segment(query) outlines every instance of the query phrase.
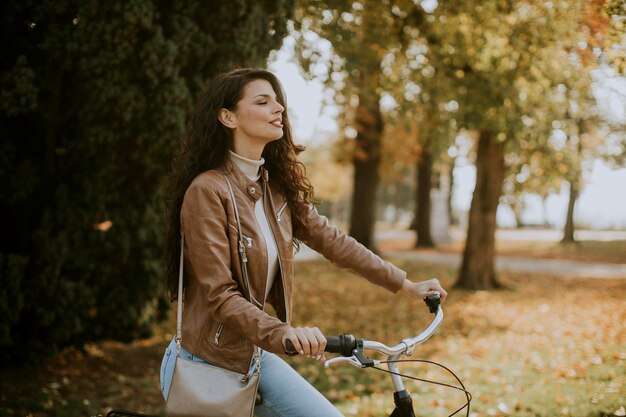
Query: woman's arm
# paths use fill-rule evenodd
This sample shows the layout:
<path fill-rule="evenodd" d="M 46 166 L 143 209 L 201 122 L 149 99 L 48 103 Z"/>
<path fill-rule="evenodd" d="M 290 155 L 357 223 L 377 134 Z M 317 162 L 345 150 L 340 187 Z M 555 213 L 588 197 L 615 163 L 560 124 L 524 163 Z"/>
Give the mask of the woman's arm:
<path fill-rule="evenodd" d="M 401 290 L 405 294 L 412 298 L 423 299 L 429 292 L 436 291 L 440 292 L 442 302 L 448 294 L 441 286 L 437 279 L 432 279 L 415 283 L 406 278 L 406 272 L 385 261 L 364 246 L 329 222 L 325 216 L 320 215 L 315 207 L 311 206 L 306 221 L 307 231 L 300 236 L 294 236 L 335 264 L 341 267 L 364 277 L 370 281 L 395 293 Z"/>

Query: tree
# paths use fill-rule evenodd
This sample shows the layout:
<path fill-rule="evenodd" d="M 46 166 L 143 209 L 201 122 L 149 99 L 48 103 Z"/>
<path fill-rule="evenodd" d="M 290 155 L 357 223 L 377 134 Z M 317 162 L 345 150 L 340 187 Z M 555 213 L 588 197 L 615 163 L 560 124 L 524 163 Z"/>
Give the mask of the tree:
<path fill-rule="evenodd" d="M 417 234 L 416 247 L 431 247 L 435 244 L 431 231 L 433 178 L 437 174 L 433 169 L 447 159 L 446 152 L 458 128 L 452 114 L 457 108 L 445 73 L 434 70 L 427 57 L 427 51 L 431 48 L 439 48 L 438 39 L 432 35 L 430 17 L 419 4 L 413 2 L 395 1 L 393 7 L 395 11 L 397 26 L 402 28 L 399 47 L 393 48 L 385 59 L 383 69 L 388 75 L 387 89 L 396 101 L 398 109 L 390 115 L 389 123 L 401 126 L 413 134 L 413 146 L 418 151 L 412 155 L 411 162 L 414 166 L 415 178 L 414 206 L 415 214 L 411 227 Z M 405 148 L 396 146 L 396 158 L 401 160 L 401 155 L 406 154 Z"/>
<path fill-rule="evenodd" d="M 470 208 L 468 234 L 457 286 L 472 289 L 487 289 L 500 287 L 494 268 L 496 213 L 502 190 L 502 183 L 505 176 L 505 154 L 519 151 L 522 138 L 534 137 L 541 142 L 540 133 L 545 129 L 531 128 L 523 122 L 527 117 L 536 126 L 546 126 L 563 112 L 563 98 L 557 93 L 558 85 L 564 84 L 573 70 L 565 50 L 566 45 L 576 44 L 576 21 L 570 18 L 580 12 L 582 2 L 575 1 L 551 3 L 497 1 L 493 2 L 468 1 L 460 3 L 444 2 L 433 11 L 430 45 L 439 45 L 429 49 L 428 56 L 434 71 L 443 71 L 456 90 L 459 107 L 457 114 L 459 125 L 479 133 L 476 155 L 477 181 Z"/>
<path fill-rule="evenodd" d="M 626 65 L 623 48 L 615 48 L 615 46 L 624 43 L 623 28 L 623 18 L 618 17 L 620 7 L 624 8 L 624 1 L 592 0 L 585 6 L 579 30 L 584 39 L 576 50 L 576 55 L 586 70 L 574 78 L 567 91 L 568 107 L 562 130 L 567 136 L 568 157 L 562 159 L 570 162 L 569 167 L 565 172 L 564 177 L 569 186 L 569 199 L 561 244 L 575 243 L 575 229 L 574 214 L 576 201 L 584 185 L 583 178 L 583 163 L 598 157 L 617 165 L 623 165 L 625 140 L 622 136 L 617 145 L 623 152 L 615 154 L 614 149 L 606 153 L 606 147 L 602 145 L 603 139 L 610 142 L 610 138 L 601 138 L 596 134 L 598 125 L 603 125 L 605 131 L 621 130 L 611 125 L 611 115 L 603 115 L 597 106 L 592 91 L 593 83 L 590 71 L 603 61 L 612 66 L 618 74 L 626 73 Z M 624 124 L 622 119 L 621 131 Z"/>
<path fill-rule="evenodd" d="M 301 64 L 308 74 L 314 74 L 319 65 L 327 67 L 326 83 L 334 90 L 334 103 L 342 108 L 343 119 L 339 121 L 351 142 L 351 161 L 354 167 L 354 182 L 349 233 L 358 241 L 367 247 L 373 248 L 373 232 L 375 217 L 376 192 L 380 180 L 379 167 L 381 159 L 381 144 L 384 127 L 384 121 L 380 106 L 381 93 L 384 89 L 384 76 L 382 72 L 381 63 L 387 52 L 396 43 L 398 28 L 395 24 L 394 10 L 389 0 L 382 1 L 366 0 L 359 2 L 340 0 L 302 1 L 299 5 L 294 36 L 298 39 L 298 53 Z M 324 63 L 324 54 L 319 51 L 318 38 L 314 37 L 311 32 L 332 43 L 332 57 Z"/>
<path fill-rule="evenodd" d="M 416 159 L 415 168 L 416 175 L 415 208 L 416 208 L 415 217 L 412 227 L 416 232 L 417 236 L 416 243 L 416 247 L 434 247 L 435 243 L 433 239 L 431 227 L 432 209 L 431 197 L 433 185 L 433 166 L 438 156 L 435 150 L 437 149 L 436 142 L 441 136 L 437 134 L 440 121 L 440 114 L 436 104 L 428 103 L 423 107 L 418 108 L 424 115 L 421 125 L 420 134 L 418 139 L 421 144 L 420 151 Z"/>
<path fill-rule="evenodd" d="M 64 345 L 106 337 L 126 339 L 149 333 L 152 322 L 165 312 L 165 283 L 160 258 L 162 207 L 158 186 L 182 134 L 187 111 L 212 75 L 234 65 L 263 66 L 269 51 L 280 46 L 293 7 L 290 1 L 164 2 L 141 0 L 111 3 L 63 0 L 59 1 L 6 1 L 0 7 L 2 23 L 0 142 L 2 184 L 0 264 L 0 308 L 6 318 L 0 326 L 0 343 L 3 365 L 45 357 Z"/>

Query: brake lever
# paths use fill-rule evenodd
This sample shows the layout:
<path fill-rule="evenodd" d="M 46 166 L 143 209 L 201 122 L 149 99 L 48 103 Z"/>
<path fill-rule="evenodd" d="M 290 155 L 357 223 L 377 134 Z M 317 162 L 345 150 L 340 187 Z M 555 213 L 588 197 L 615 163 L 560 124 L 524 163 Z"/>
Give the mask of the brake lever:
<path fill-rule="evenodd" d="M 373 363 L 368 365 L 364 364 L 355 356 L 345 357 L 341 356 L 341 357 L 332 358 L 325 361 L 324 366 L 325 368 L 329 368 L 331 365 L 336 364 L 343 363 L 347 363 L 358 368 L 363 368 L 374 365 L 379 365 L 381 361 L 372 360 Z"/>

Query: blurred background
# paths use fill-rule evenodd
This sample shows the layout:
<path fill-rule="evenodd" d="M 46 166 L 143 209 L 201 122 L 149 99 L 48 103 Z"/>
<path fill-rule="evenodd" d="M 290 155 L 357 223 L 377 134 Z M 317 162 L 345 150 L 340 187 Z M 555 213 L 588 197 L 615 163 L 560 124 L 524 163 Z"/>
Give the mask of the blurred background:
<path fill-rule="evenodd" d="M 456 365 L 476 392 L 472 415 L 624 415 L 626 291 L 626 3 L 621 0 L 472 0 L 451 3 L 432 0 L 339 0 L 119 1 L 4 1 L 0 7 L 2 42 L 0 65 L 0 307 L 1 415 L 97 416 L 112 408 L 130 408 L 155 414 L 163 413 L 158 383 L 159 358 L 174 329 L 163 270 L 164 200 L 161 184 L 170 167 L 195 100 L 213 76 L 236 67 L 268 67 L 283 81 L 296 140 L 308 148 L 300 156 L 316 189 L 320 211 L 365 246 L 405 268 L 416 279 L 438 276 L 451 291 L 447 329 L 424 355 Z M 360 330 L 383 339 L 407 336 L 406 316 L 396 311 L 413 309 L 380 292 L 370 299 L 371 285 L 338 271 L 305 249 L 298 256 L 296 325 L 316 325 L 328 333 Z M 360 374 L 327 374 L 296 357 L 292 364 L 348 415 L 383 415 L 390 407 L 381 379 L 361 380 Z M 417 387 L 431 416 L 454 410 L 446 393 Z M 323 307 L 342 300 L 351 293 L 359 315 L 339 318 Z"/>

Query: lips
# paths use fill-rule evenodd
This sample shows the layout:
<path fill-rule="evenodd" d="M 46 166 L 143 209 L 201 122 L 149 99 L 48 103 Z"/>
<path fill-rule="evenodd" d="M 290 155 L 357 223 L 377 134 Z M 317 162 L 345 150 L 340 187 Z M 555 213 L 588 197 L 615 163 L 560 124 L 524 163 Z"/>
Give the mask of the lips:
<path fill-rule="evenodd" d="M 283 127 L 282 118 L 277 118 L 270 122 L 271 125 L 281 128 Z"/>

